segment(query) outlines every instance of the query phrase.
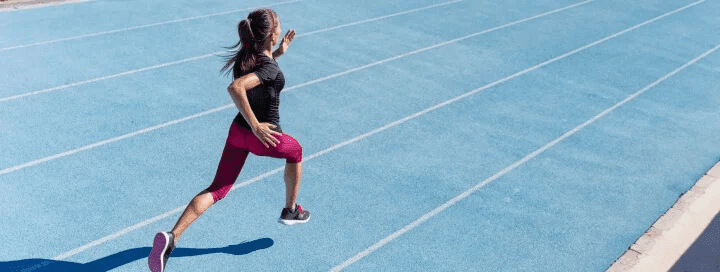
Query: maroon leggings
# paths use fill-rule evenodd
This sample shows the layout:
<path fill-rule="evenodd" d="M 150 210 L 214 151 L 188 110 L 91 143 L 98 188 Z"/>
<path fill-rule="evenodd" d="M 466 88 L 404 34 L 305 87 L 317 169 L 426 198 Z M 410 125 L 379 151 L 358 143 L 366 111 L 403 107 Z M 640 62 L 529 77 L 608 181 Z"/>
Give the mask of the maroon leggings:
<path fill-rule="evenodd" d="M 274 135 L 280 142 L 276 147 L 270 146 L 266 148 L 254 134 L 253 132 L 246 128 L 240 126 L 233 122 L 230 128 L 229 134 L 223 151 L 213 183 L 207 189 L 212 195 L 215 203 L 225 197 L 235 182 L 250 152 L 258 156 L 265 156 L 277 158 L 285 158 L 287 163 L 298 163 L 302 161 L 302 147 L 295 139 L 286 134 L 280 136 Z"/>

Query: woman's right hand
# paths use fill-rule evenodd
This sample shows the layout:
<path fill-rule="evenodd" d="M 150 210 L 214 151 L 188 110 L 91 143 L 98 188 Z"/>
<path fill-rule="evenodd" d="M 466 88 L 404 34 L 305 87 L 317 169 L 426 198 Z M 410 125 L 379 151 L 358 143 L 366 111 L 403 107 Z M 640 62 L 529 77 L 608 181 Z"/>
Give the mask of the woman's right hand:
<path fill-rule="evenodd" d="M 289 30 L 282 39 L 280 43 L 280 45 L 276 51 L 277 51 L 279 55 L 281 55 L 285 53 L 293 40 L 295 36 L 295 30 Z"/>
<path fill-rule="evenodd" d="M 269 123 L 260 123 L 255 126 L 252 130 L 254 134 L 261 142 L 266 148 L 269 148 L 269 144 L 276 148 L 276 144 L 280 143 L 280 141 L 276 139 L 273 135 L 281 136 L 282 134 L 271 129 L 277 127 L 273 124 Z"/>

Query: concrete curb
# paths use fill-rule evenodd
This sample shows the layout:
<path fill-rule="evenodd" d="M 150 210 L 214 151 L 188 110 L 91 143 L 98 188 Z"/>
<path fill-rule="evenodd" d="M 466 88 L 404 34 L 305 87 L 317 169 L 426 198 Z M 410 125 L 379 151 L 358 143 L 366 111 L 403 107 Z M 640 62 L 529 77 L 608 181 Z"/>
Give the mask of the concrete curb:
<path fill-rule="evenodd" d="M 681 195 L 671 208 L 664 214 L 638 239 L 630 246 L 628 250 L 611 265 L 607 272 L 644 271 L 668 271 L 701 234 L 720 210 L 720 163 L 717 164 L 700 178 L 692 188 Z"/>

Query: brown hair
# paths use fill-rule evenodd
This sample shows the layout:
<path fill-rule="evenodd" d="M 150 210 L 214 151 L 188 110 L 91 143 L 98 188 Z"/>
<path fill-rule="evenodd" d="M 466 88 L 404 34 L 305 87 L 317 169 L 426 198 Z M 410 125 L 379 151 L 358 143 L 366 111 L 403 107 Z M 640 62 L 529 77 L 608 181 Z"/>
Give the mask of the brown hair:
<path fill-rule="evenodd" d="M 277 17 L 276 13 L 270 9 L 259 9 L 250 13 L 247 18 L 239 22 L 238 27 L 238 32 L 240 39 L 234 46 L 227 48 L 233 51 L 230 55 L 226 56 L 226 62 L 221 71 L 228 75 L 232 66 L 233 78 L 238 78 L 247 73 L 256 66 L 256 54 L 260 52 L 264 43 L 271 35 L 275 31 Z"/>

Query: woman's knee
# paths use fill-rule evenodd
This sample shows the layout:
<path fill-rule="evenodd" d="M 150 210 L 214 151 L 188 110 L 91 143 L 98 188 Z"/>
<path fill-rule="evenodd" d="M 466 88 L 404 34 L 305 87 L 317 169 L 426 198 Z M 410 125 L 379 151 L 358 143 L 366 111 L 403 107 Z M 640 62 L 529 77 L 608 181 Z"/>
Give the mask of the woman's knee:
<path fill-rule="evenodd" d="M 281 138 L 281 145 L 279 149 L 281 156 L 285 158 L 287 163 L 300 163 L 302 160 L 303 152 L 302 147 L 298 141 L 294 138 L 288 134 L 284 134 Z"/>
<path fill-rule="evenodd" d="M 210 185 L 212 186 L 208 187 L 205 191 L 209 192 L 212 196 L 213 200 L 213 204 L 221 200 L 227 195 L 230 190 L 232 186 L 223 186 L 219 187 Z"/>
<path fill-rule="evenodd" d="M 303 154 L 302 146 L 298 144 L 292 148 L 288 150 L 287 151 L 286 162 L 289 163 L 298 163 L 302 162 Z"/>

